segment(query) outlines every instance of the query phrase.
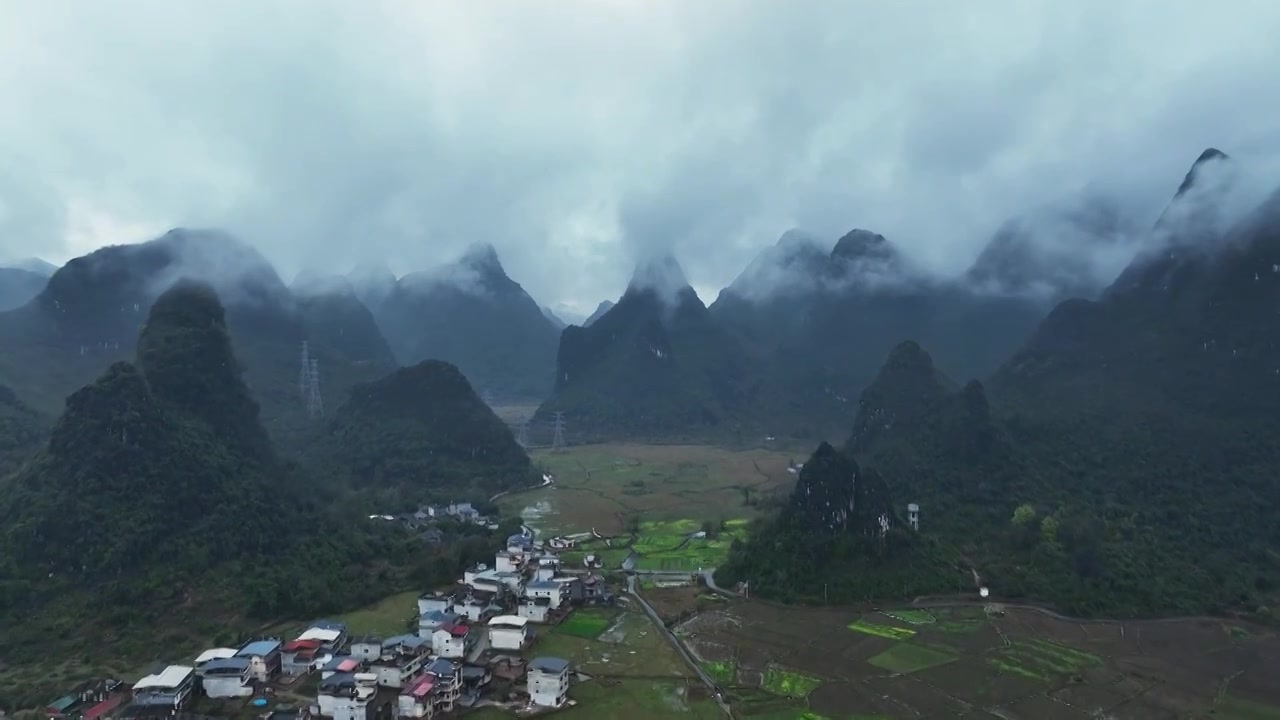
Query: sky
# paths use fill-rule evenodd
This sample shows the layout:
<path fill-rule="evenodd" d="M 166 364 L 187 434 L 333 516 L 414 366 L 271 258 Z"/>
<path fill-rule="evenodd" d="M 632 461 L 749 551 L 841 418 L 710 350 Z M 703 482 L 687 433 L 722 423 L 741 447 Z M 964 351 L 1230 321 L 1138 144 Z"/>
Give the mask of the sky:
<path fill-rule="evenodd" d="M 40 256 L 59 263 L 100 246 L 145 240 L 176 226 L 224 228 L 257 247 L 288 277 L 301 269 L 341 272 L 360 262 L 385 261 L 398 275 L 454 259 L 472 242 L 492 243 L 510 275 L 542 303 L 581 316 L 622 292 L 638 257 L 670 249 L 707 303 L 783 231 L 798 227 L 833 242 L 853 227 L 882 233 L 925 268 L 960 273 L 1004 221 L 1087 189 L 1117 198 L 1136 215 L 1152 222 L 1195 158 L 1209 145 L 1255 162 L 1280 186 L 1280 81 L 1280 4 L 1271 0 L 1125 0 L 925 0 L 894 2 L 851 0 L 431 0 L 99 0 L 0 1 L 0 257 Z"/>

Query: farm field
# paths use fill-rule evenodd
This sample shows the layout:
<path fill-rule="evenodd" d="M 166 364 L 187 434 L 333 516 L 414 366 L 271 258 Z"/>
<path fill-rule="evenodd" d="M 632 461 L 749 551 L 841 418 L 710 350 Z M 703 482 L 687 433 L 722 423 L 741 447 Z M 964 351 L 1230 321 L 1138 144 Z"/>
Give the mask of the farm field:
<path fill-rule="evenodd" d="M 774 491 L 790 489 L 796 477 L 787 471 L 788 460 L 803 461 L 809 451 L 790 453 L 779 450 L 730 450 L 711 446 L 675 445 L 602 444 L 574 446 L 556 454 L 542 449 L 533 453 L 534 462 L 556 477 L 553 487 L 501 498 L 499 504 L 504 514 L 518 514 L 541 533 L 556 534 L 595 530 L 604 535 L 622 535 L 628 516 L 638 516 L 647 521 L 686 520 L 693 522 L 696 531 L 703 521 L 739 520 L 757 515 L 752 499 Z"/>
<path fill-rule="evenodd" d="M 751 720 L 779 718 L 971 718 L 1015 720 L 1221 720 L 1280 719 L 1280 685 L 1274 682 L 1274 668 L 1280 667 L 1280 635 L 1258 627 L 1246 629 L 1225 620 L 1086 622 L 1058 620 L 1030 609 L 1005 608 L 990 615 L 981 607 L 873 612 L 844 608 L 786 607 L 738 600 L 684 621 L 676 630 L 711 675 L 726 688 L 741 717 Z"/>
<path fill-rule="evenodd" d="M 570 660 L 574 670 L 594 677 L 613 678 L 681 679 L 691 677 L 692 672 L 647 618 L 638 611 L 610 611 L 595 609 L 577 610 L 559 626 L 538 629 L 538 635 L 528 657 L 553 656 Z"/>

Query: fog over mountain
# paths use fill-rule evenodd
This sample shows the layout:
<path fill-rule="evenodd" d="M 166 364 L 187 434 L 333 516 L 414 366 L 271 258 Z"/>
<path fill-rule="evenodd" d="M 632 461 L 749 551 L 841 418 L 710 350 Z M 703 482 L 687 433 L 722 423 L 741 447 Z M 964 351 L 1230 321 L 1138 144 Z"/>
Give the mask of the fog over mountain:
<path fill-rule="evenodd" d="M 1057 259 L 1064 241 L 1059 207 L 1086 191 L 1114 207 L 1120 228 L 1148 228 L 1168 200 L 1168 184 L 1202 148 L 1217 147 L 1273 179 L 1280 176 L 1280 137 L 1273 131 L 1280 90 L 1266 70 L 1280 65 L 1280 5 L 1260 0 L 1162 5 L 1105 2 L 931 3 L 927 9 L 836 0 L 663 2 L 572 0 L 555 3 L 342 2 L 338 0 L 204 3 L 120 0 L 68 8 L 58 3 L 0 4 L 0 97 L 24 111 L 0 114 L 0 258 L 42 257 L 57 264 L 107 244 L 143 241 L 174 227 L 218 227 L 250 243 L 289 277 L 304 267 L 329 276 L 383 262 L 397 277 L 436 266 L 476 243 L 490 243 L 531 296 L 563 318 L 588 316 L 602 298 L 619 298 L 637 261 L 671 251 L 707 303 L 783 232 L 798 227 L 829 243 L 856 227 L 883 235 L 924 271 L 958 277 L 1010 222 Z M 1126 234 L 1072 266 L 1105 275 L 1125 266 Z"/>

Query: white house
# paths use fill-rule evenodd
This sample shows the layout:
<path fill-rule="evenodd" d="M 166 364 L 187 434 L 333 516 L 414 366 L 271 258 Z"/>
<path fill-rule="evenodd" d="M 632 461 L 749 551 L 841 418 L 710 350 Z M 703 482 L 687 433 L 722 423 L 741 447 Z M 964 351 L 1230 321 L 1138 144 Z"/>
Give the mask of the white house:
<path fill-rule="evenodd" d="M 525 596 L 532 599 L 545 598 L 549 600 L 550 608 L 555 609 L 559 607 L 563 598 L 563 591 L 562 584 L 551 580 L 545 580 L 528 584 L 525 589 Z"/>
<path fill-rule="evenodd" d="M 371 671 L 377 675 L 377 684 L 384 687 L 401 688 L 407 685 L 420 674 L 423 667 L 429 659 L 429 652 L 432 647 L 428 641 L 413 635 L 400 635 L 384 641 L 380 658 L 371 664 Z"/>
<path fill-rule="evenodd" d="M 457 599 L 453 593 L 438 593 L 440 592 L 421 596 L 417 602 L 419 615 L 426 615 L 433 612 L 447 612 Z"/>
<path fill-rule="evenodd" d="M 550 609 L 550 601 L 546 598 L 525 598 L 521 600 L 518 609 L 518 615 L 532 622 L 546 622 Z"/>
<path fill-rule="evenodd" d="M 322 680 L 319 687 L 318 702 L 321 715 L 337 720 L 367 720 L 369 716 L 369 706 L 377 692 L 376 675 L 369 673 L 352 674 L 348 673 L 341 673 Z"/>
<path fill-rule="evenodd" d="M 279 640 L 270 639 L 249 642 L 238 651 L 236 656 L 247 659 L 250 663 L 250 672 L 252 679 L 261 682 L 266 682 L 279 673 L 281 665 L 282 645 Z"/>
<path fill-rule="evenodd" d="M 254 689 L 251 676 L 251 659 L 241 657 L 213 659 L 205 663 L 201 669 L 201 683 L 206 695 L 211 698 L 222 698 L 243 697 L 252 694 Z"/>
<path fill-rule="evenodd" d="M 466 625 L 444 625 L 432 634 L 432 649 L 435 654 L 444 658 L 464 658 L 469 644 L 469 629 Z"/>
<path fill-rule="evenodd" d="M 490 646 L 495 649 L 512 650 L 519 650 L 523 648 L 528 640 L 527 618 L 521 616 L 503 615 L 491 619 L 488 624 Z"/>
<path fill-rule="evenodd" d="M 540 657 L 534 659 L 529 665 L 527 681 L 531 701 L 536 705 L 547 707 L 561 707 L 566 700 L 569 681 L 569 662 L 563 659 L 552 657 Z"/>
<path fill-rule="evenodd" d="M 397 718 L 434 718 L 437 701 L 435 695 L 437 678 L 430 674 L 425 674 L 404 688 L 398 697 L 397 706 Z"/>
<path fill-rule="evenodd" d="M 533 578 L 535 582 L 550 581 L 555 577 L 559 567 L 559 561 L 555 558 L 543 558 L 538 561 L 538 565 Z"/>
<path fill-rule="evenodd" d="M 133 700 L 136 705 L 158 706 L 176 709 L 183 707 L 189 700 L 195 683 L 195 668 L 188 666 L 170 665 L 160 672 L 142 677 L 133 687 Z"/>
<path fill-rule="evenodd" d="M 522 554 L 514 553 L 505 550 L 498 552 L 495 556 L 495 570 L 501 572 L 520 572 L 524 563 L 524 558 Z"/>
<path fill-rule="evenodd" d="M 351 656 L 361 661 L 370 662 L 379 659 L 382 654 L 382 649 L 383 645 L 381 640 L 375 637 L 369 636 L 364 636 L 355 639 L 350 647 Z"/>
<path fill-rule="evenodd" d="M 195 667 L 198 675 L 205 665 L 214 660 L 219 660 L 234 657 L 238 651 L 232 648 L 214 648 L 203 651 L 195 660 Z"/>
<path fill-rule="evenodd" d="M 429 641 L 433 632 L 446 623 L 451 624 L 457 623 L 462 616 L 456 613 L 448 611 L 431 611 L 433 612 L 423 614 L 419 617 L 418 630 L 418 636 Z"/>

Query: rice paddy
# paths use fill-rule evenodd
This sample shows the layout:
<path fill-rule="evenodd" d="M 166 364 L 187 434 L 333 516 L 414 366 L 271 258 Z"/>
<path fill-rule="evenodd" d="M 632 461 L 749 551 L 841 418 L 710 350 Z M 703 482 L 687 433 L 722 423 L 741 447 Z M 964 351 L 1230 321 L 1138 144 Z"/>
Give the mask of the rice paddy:
<path fill-rule="evenodd" d="M 914 636 L 916 631 L 904 628 L 868 622 L 861 619 L 847 625 L 849 629 L 862 633 L 892 640 L 904 640 Z"/>
<path fill-rule="evenodd" d="M 866 660 L 872 665 L 894 673 L 907 674 L 949 663 L 955 661 L 958 657 L 956 653 L 948 648 L 914 643 L 901 642 L 881 653 Z"/>

